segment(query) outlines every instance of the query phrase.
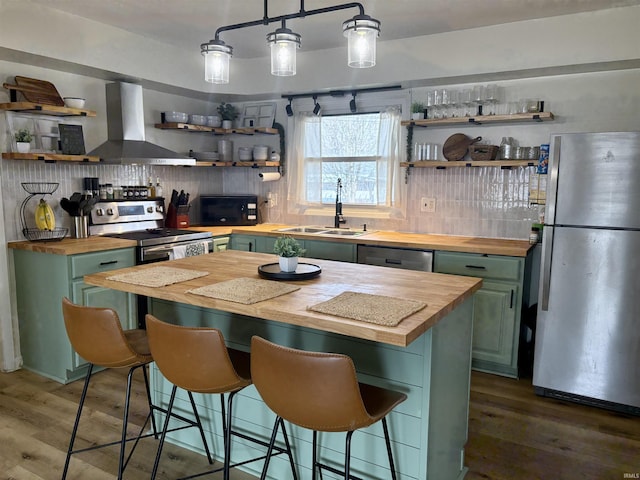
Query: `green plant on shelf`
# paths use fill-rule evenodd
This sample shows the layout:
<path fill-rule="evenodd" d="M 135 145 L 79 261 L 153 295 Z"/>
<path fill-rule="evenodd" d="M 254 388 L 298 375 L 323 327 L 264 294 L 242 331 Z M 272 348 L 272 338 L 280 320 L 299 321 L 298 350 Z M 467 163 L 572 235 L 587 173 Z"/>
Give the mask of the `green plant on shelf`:
<path fill-rule="evenodd" d="M 28 129 L 19 129 L 17 133 L 15 134 L 15 138 L 16 142 L 23 143 L 30 143 L 34 137 Z"/>
<path fill-rule="evenodd" d="M 227 120 L 234 121 L 238 116 L 238 112 L 237 108 L 233 105 L 228 103 L 223 102 L 217 107 L 217 111 L 223 120 Z"/>
<path fill-rule="evenodd" d="M 420 102 L 413 102 L 411 106 L 411 112 L 414 113 L 423 113 L 425 108 L 425 107 L 424 103 Z"/>

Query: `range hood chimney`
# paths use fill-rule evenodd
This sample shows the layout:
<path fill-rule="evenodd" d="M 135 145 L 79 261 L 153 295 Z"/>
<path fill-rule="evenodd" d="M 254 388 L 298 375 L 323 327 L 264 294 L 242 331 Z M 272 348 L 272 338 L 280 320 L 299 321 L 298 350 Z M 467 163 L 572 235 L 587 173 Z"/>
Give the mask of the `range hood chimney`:
<path fill-rule="evenodd" d="M 174 152 L 146 141 L 145 136 L 143 101 L 143 91 L 140 85 L 119 82 L 106 84 L 106 99 L 108 140 L 87 154 L 100 157 L 104 163 L 113 164 L 175 165 L 195 165 L 195 159 Z"/>

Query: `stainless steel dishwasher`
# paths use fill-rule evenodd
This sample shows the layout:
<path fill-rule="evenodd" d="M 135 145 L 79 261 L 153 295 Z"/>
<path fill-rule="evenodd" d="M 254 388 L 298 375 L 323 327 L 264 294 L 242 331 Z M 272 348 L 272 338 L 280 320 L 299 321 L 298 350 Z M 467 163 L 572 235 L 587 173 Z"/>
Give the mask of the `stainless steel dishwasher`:
<path fill-rule="evenodd" d="M 401 248 L 362 245 L 358 245 L 357 250 L 357 263 L 420 271 L 431 272 L 433 267 L 433 251 Z"/>

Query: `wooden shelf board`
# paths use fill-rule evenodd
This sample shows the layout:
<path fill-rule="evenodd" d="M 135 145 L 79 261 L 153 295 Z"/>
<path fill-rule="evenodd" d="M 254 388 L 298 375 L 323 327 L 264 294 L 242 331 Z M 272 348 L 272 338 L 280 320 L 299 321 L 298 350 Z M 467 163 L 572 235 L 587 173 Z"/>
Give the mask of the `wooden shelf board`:
<path fill-rule="evenodd" d="M 226 129 L 206 126 L 183 123 L 161 123 L 155 124 L 155 128 L 167 130 L 171 129 L 178 130 L 184 130 L 192 132 L 211 132 L 217 135 L 234 134 L 250 135 L 262 133 L 263 134 L 278 134 L 278 130 L 273 128 L 265 127 L 246 127 L 242 128 Z"/>
<path fill-rule="evenodd" d="M 2 153 L 2 159 L 19 160 L 38 160 L 48 162 L 62 161 L 67 162 L 95 163 L 100 162 L 100 158 L 96 156 L 78 155 L 69 155 L 46 153 L 31 152 L 29 153 L 19 153 L 12 152 L 8 153 Z"/>
<path fill-rule="evenodd" d="M 524 122 L 549 121 L 554 120 L 554 115 L 550 112 L 541 112 L 537 113 L 516 114 L 502 115 L 489 115 L 470 117 L 447 118 L 441 119 L 410 120 L 400 122 L 403 126 L 430 127 L 451 126 L 474 125 L 483 125 L 495 123 Z"/>
<path fill-rule="evenodd" d="M 7 110 L 19 112 L 30 113 L 43 114 L 55 116 L 80 116 L 95 117 L 97 112 L 90 110 L 64 107 L 28 102 L 11 102 L 0 104 L 0 110 Z"/>
<path fill-rule="evenodd" d="M 250 167 L 254 168 L 265 167 L 279 167 L 281 163 L 270 161 L 244 161 L 222 162 L 197 161 L 195 166 L 206 167 Z"/>
<path fill-rule="evenodd" d="M 461 161 L 428 161 L 406 162 L 401 162 L 400 167 L 419 168 L 449 168 L 472 167 L 500 167 L 537 166 L 537 161 L 531 160 L 504 160 L 482 161 Z"/>

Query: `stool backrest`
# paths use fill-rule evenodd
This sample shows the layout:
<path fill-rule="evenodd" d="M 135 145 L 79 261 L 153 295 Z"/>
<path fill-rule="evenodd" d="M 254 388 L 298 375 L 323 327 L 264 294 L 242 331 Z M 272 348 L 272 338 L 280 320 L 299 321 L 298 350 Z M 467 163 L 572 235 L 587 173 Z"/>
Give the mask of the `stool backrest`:
<path fill-rule="evenodd" d="M 222 393 L 237 390 L 251 384 L 250 380 L 240 377 L 236 371 L 231 360 L 222 334 L 218 329 L 212 328 L 178 326 L 161 321 L 150 314 L 146 314 L 146 325 L 149 344 L 155 363 L 165 378 L 176 386 L 193 392 L 206 393 Z"/>
<path fill-rule="evenodd" d="M 354 430 L 371 424 L 371 418 L 366 410 L 362 399 L 354 365 L 350 357 L 339 354 L 303 351 L 275 344 L 255 335 L 251 342 L 251 372 L 254 385 L 269 408 L 281 417 L 295 424 L 309 429 L 321 431 L 345 431 Z"/>
<path fill-rule="evenodd" d="M 104 308 L 76 305 L 65 297 L 62 301 L 63 316 L 68 337 L 75 351 L 83 358 L 93 364 L 108 368 L 129 367 L 141 362 L 142 358 L 130 345 L 123 331 L 117 312 L 110 308 Z"/>

